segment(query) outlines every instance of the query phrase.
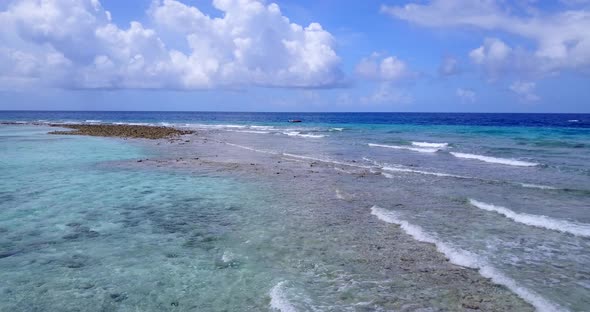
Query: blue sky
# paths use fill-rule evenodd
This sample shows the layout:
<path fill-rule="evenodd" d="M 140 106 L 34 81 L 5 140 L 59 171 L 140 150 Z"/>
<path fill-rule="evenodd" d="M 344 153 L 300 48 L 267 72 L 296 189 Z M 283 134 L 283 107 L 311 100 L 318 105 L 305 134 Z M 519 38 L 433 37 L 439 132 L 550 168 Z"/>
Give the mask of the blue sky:
<path fill-rule="evenodd" d="M 46 0 L 17 0 L 0 3 L 0 25 L 4 30 L 0 36 L 0 109 L 95 110 L 192 110 L 259 111 L 394 111 L 445 112 L 590 112 L 590 5 L 590 1 L 578 0 L 534 1 L 469 0 L 335 1 L 173 0 Z"/>

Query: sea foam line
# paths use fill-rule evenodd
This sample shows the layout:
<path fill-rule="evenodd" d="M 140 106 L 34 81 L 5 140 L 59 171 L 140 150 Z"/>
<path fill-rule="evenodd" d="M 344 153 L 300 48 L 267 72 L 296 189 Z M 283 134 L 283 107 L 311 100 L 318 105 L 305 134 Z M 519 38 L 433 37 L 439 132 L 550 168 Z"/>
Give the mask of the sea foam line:
<path fill-rule="evenodd" d="M 295 158 L 310 160 L 319 162 L 328 163 L 358 168 L 369 169 L 374 168 L 371 166 L 367 166 L 343 162 L 327 159 L 318 158 L 307 156 L 293 154 L 287 153 L 282 153 L 282 155 Z"/>
<path fill-rule="evenodd" d="M 471 252 L 456 248 L 446 243 L 427 233 L 419 226 L 412 224 L 407 221 L 400 219 L 397 213 L 375 206 L 371 207 L 371 214 L 385 222 L 399 225 L 402 230 L 416 240 L 429 243 L 434 244 L 439 252 L 443 253 L 451 262 L 457 265 L 475 269 L 478 269 L 480 274 L 485 277 L 490 278 L 494 283 L 505 286 L 536 308 L 539 312 L 564 311 L 561 307 L 551 302 L 532 291 L 519 285 L 516 281 L 506 276 Z"/>
<path fill-rule="evenodd" d="M 381 164 L 376 161 L 370 159 L 366 157 L 363 157 L 363 160 L 371 162 L 382 170 L 393 172 L 415 173 L 416 174 L 429 175 L 441 177 L 447 177 L 463 179 L 479 179 L 477 178 L 469 177 L 465 176 L 450 174 L 437 172 L 418 170 L 406 168 L 398 166 L 392 165 Z"/>
<path fill-rule="evenodd" d="M 307 138 L 322 138 L 326 136 L 324 135 L 304 134 L 299 133 L 301 132 L 295 131 L 287 131 L 282 133 L 289 136 L 293 136 Z"/>
<path fill-rule="evenodd" d="M 273 151 L 261 150 L 253 148 L 246 146 L 225 142 L 226 145 L 232 146 L 248 150 L 260 153 L 270 154 L 274 155 L 278 155 L 279 153 Z"/>
<path fill-rule="evenodd" d="M 461 153 L 455 152 L 450 152 L 450 154 L 458 158 L 478 160 L 485 162 L 492 163 L 507 165 L 516 166 L 531 167 L 539 165 L 538 163 L 523 161 L 513 159 L 509 159 L 493 157 L 474 154 Z"/>
<path fill-rule="evenodd" d="M 406 146 L 388 145 L 380 144 L 368 143 L 368 146 L 373 147 L 378 147 L 394 149 L 403 150 L 407 150 L 419 152 L 424 153 L 434 153 L 439 151 L 441 149 L 437 148 L 432 148 L 416 147 Z"/>
<path fill-rule="evenodd" d="M 469 199 L 470 204 L 480 209 L 497 213 L 518 223 L 541 228 L 567 233 L 575 235 L 575 236 L 590 237 L 590 225 L 566 221 L 564 220 L 556 219 L 542 215 L 535 215 L 523 213 L 518 213 L 507 208 L 478 201 L 473 199 Z"/>

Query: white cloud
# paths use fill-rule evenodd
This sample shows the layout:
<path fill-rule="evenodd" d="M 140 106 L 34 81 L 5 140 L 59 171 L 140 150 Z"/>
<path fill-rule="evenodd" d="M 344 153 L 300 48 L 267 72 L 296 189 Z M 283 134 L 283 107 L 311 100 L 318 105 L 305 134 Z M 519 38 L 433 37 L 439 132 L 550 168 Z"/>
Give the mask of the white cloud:
<path fill-rule="evenodd" d="M 368 105 L 404 105 L 409 104 L 413 102 L 413 97 L 403 90 L 395 87 L 389 82 L 382 82 L 372 94 L 368 96 L 364 96 L 360 98 L 361 104 Z"/>
<path fill-rule="evenodd" d="M 539 13 L 538 9 L 526 10 L 519 15 L 513 14 L 519 10 L 510 1 L 494 0 L 433 0 L 425 4 L 417 4 L 413 3 L 402 6 L 383 6 L 381 11 L 394 17 L 424 26 L 433 27 L 466 27 L 477 28 L 489 31 L 499 31 L 516 35 L 531 40 L 537 44 L 537 48 L 529 53 L 532 61 L 542 67 L 542 72 L 549 72 L 570 69 L 590 68 L 590 11 L 586 9 L 569 9 L 554 13 Z M 476 58 L 478 52 L 472 52 Z M 531 2 L 528 7 L 535 4 Z"/>
<path fill-rule="evenodd" d="M 343 76 L 333 37 L 316 22 L 304 27 L 292 22 L 282 14 L 278 5 L 254 0 L 214 0 L 212 5 L 223 13 L 221 18 L 208 17 L 198 9 L 173 0 L 154 1 L 148 12 L 155 29 L 145 28 L 140 22 L 131 22 L 128 28 L 122 29 L 111 22 L 110 13 L 103 8 L 98 0 L 18 0 L 10 3 L 5 11 L 0 12 L 0 26 L 3 30 L 0 36 L 0 83 L 4 88 L 12 86 L 49 86 L 67 88 L 146 88 L 199 89 L 219 87 L 236 87 L 253 85 L 269 87 L 330 87 L 342 83 Z M 169 36 L 159 34 L 171 34 L 186 41 L 187 49 L 171 49 L 165 39 Z"/>
<path fill-rule="evenodd" d="M 457 88 L 456 91 L 456 96 L 460 98 L 462 101 L 467 102 L 475 102 L 476 98 L 476 94 L 473 90 L 460 88 Z"/>
<path fill-rule="evenodd" d="M 511 48 L 498 38 L 486 38 L 482 46 L 472 50 L 468 55 L 472 62 L 484 68 L 491 79 L 495 79 L 501 73 L 509 69 L 510 65 L 509 63 L 513 53 L 513 49 Z"/>
<path fill-rule="evenodd" d="M 517 95 L 518 95 L 521 100 L 529 102 L 537 101 L 541 98 L 535 94 L 536 84 L 535 82 L 516 81 L 509 86 L 509 89 Z"/>
<path fill-rule="evenodd" d="M 404 62 L 394 56 L 388 56 L 384 57 L 378 53 L 374 53 L 370 56 L 362 59 L 356 67 L 356 73 L 361 77 L 366 79 L 386 81 L 392 81 L 411 76 L 411 73 Z"/>
<path fill-rule="evenodd" d="M 458 60 L 456 58 L 448 56 L 443 59 L 439 67 L 438 71 L 440 76 L 451 76 L 456 75 L 460 73 L 460 69 L 458 64 Z"/>

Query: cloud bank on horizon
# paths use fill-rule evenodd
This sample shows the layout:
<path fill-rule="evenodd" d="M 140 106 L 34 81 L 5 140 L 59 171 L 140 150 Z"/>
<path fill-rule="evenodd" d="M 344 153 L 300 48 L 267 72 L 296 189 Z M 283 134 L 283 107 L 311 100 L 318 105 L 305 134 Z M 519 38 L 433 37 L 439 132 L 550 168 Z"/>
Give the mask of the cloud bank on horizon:
<path fill-rule="evenodd" d="M 440 99 L 440 95 L 424 96 L 425 85 L 444 87 L 447 98 L 467 106 L 486 100 L 494 89 L 497 98 L 504 100 L 507 93 L 515 102 L 536 103 L 543 101 L 541 82 L 573 74 L 579 83 L 589 82 L 590 64 L 590 0 L 518 1 L 488 0 L 451 0 L 407 1 L 402 4 L 374 3 L 352 4 L 358 6 L 371 6 L 375 16 L 394 22 L 371 38 L 369 45 L 347 45 L 342 43 L 340 28 L 346 28 L 350 15 L 334 20 L 317 13 L 305 24 L 286 15 L 294 5 L 288 0 L 275 2 L 260 0 L 211 0 L 213 12 L 176 0 L 153 0 L 141 22 L 129 18 L 123 27 L 113 21 L 116 13 L 97 0 L 10 0 L 0 8 L 0 90 L 25 90 L 36 88 L 71 90 L 246 90 L 259 87 L 286 90 L 312 89 L 318 94 L 306 92 L 302 99 L 324 100 L 350 107 L 356 106 L 373 108 L 391 105 L 412 105 Z M 400 35 L 387 37 L 389 30 L 406 26 L 413 32 L 464 34 L 477 39 L 461 43 L 451 54 L 437 47 L 436 39 L 415 38 L 416 47 L 395 45 Z M 437 64 L 415 52 L 429 45 L 438 60 Z M 565 82 L 554 89 L 571 94 Z M 361 35 L 369 32 L 359 28 Z M 339 13 L 336 6 L 332 15 Z M 365 18 L 366 25 L 373 22 Z"/>

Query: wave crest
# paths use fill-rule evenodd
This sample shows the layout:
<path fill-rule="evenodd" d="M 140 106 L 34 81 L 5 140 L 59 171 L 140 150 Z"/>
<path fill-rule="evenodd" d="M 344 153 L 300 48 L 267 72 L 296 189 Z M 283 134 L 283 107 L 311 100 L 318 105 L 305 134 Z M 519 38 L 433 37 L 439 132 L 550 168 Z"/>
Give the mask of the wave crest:
<path fill-rule="evenodd" d="M 458 158 L 478 160 L 489 163 L 493 163 L 506 165 L 517 166 L 530 167 L 537 166 L 540 164 L 536 163 L 512 159 L 500 158 L 495 157 L 464 153 L 454 152 L 449 153 Z"/>
<path fill-rule="evenodd" d="M 518 223 L 541 228 L 562 232 L 584 237 L 590 237 L 590 225 L 566 221 L 564 220 L 556 219 L 542 215 L 535 215 L 523 213 L 518 213 L 507 208 L 478 201 L 473 199 L 469 199 L 470 204 L 480 209 L 497 213 Z"/>
<path fill-rule="evenodd" d="M 453 264 L 471 268 L 478 269 L 480 274 L 485 277 L 490 278 L 494 283 L 505 286 L 526 301 L 533 305 L 537 310 L 542 312 L 557 311 L 562 311 L 563 309 L 532 291 L 519 285 L 516 281 L 506 276 L 495 268 L 491 266 L 474 254 L 464 250 L 456 248 L 446 243 L 427 233 L 419 226 L 412 224 L 407 221 L 400 219 L 397 213 L 383 209 L 377 206 L 373 206 L 370 213 L 385 222 L 399 225 L 402 230 L 416 240 L 434 244 L 439 252 L 443 253 Z"/>

